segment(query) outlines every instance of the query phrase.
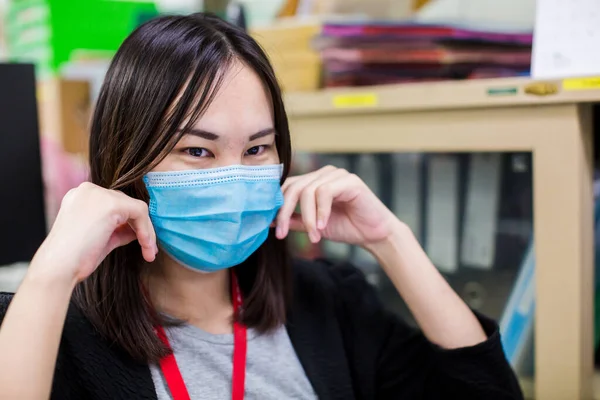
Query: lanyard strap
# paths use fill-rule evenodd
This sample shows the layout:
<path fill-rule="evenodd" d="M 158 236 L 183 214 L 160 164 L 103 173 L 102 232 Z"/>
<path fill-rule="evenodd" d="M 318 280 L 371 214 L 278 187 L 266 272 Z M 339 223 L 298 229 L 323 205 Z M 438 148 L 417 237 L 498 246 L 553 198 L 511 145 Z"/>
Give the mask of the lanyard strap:
<path fill-rule="evenodd" d="M 238 313 L 240 312 L 242 304 L 242 298 L 237 279 L 237 277 L 232 269 L 231 277 L 232 295 L 232 301 L 234 310 L 234 314 L 236 318 L 233 325 L 234 339 L 233 360 L 232 383 L 232 400 L 243 400 L 244 396 L 245 380 L 245 372 L 247 348 L 247 331 L 246 327 L 237 321 Z"/>
<path fill-rule="evenodd" d="M 244 396 L 246 356 L 247 350 L 247 330 L 245 326 L 235 321 L 233 327 L 234 340 L 233 361 L 232 384 L 232 400 L 243 400 Z M 156 326 L 155 329 L 158 336 L 161 340 L 169 349 L 171 353 L 160 361 L 160 366 L 173 400 L 190 400 L 190 397 L 178 366 L 166 333 L 162 326 Z M 234 311 L 234 316 L 237 317 L 242 305 L 242 299 L 236 275 L 232 270 L 231 276 L 232 300 Z"/>

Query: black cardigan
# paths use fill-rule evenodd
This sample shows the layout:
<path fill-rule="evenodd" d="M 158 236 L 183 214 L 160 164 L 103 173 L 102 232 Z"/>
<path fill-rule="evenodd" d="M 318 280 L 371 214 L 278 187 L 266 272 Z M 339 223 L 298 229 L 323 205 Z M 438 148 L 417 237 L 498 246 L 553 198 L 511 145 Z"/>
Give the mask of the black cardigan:
<path fill-rule="evenodd" d="M 473 347 L 451 350 L 444 350 L 427 341 L 421 333 L 411 328 L 383 308 L 374 289 L 366 282 L 362 273 L 349 265 L 334 265 L 324 262 L 296 261 L 294 267 L 294 298 L 287 324 L 287 329 L 295 350 L 318 397 L 323 400 L 384 399 L 396 400 L 441 399 L 445 398 L 494 400 L 499 399 L 522 399 L 520 388 L 502 350 L 497 326 L 493 321 L 477 315 L 489 339 Z M 71 306 L 66 319 L 55 372 L 52 394 L 52 399 L 119 400 L 156 399 L 155 389 L 148 366 L 134 361 L 125 353 L 101 338 L 95 329 L 75 307 Z M 0 324 L 12 295 L 0 294 Z"/>

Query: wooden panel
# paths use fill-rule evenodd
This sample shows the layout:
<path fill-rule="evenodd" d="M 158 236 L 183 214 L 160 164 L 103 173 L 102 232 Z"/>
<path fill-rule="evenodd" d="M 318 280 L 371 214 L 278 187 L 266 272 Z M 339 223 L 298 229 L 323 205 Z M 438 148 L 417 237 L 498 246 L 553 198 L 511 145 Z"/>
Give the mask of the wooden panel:
<path fill-rule="evenodd" d="M 40 117 L 40 126 L 41 134 L 60 144 L 65 151 L 75 154 L 87 154 L 89 138 L 88 132 L 91 107 L 90 100 L 90 82 L 69 80 L 52 79 L 45 81 L 38 82 L 38 110 Z"/>
<path fill-rule="evenodd" d="M 63 143 L 64 149 L 68 152 L 78 154 L 87 154 L 88 150 L 89 136 L 88 131 L 91 108 L 90 95 L 90 87 L 89 82 L 85 81 L 62 80 L 60 83 L 60 96 L 61 124 Z"/>
<path fill-rule="evenodd" d="M 559 118 L 554 118 L 553 123 L 540 121 L 541 133 L 534 154 L 534 217 L 537 265 L 536 274 L 537 301 L 536 312 L 536 352 L 535 363 L 536 367 L 535 394 L 537 399 L 592 399 L 593 347 L 593 209 L 590 107 L 582 105 L 579 113 L 576 104 L 562 107 Z"/>
<path fill-rule="evenodd" d="M 531 151 L 536 142 L 538 133 L 545 128 L 540 126 L 540 120 L 549 125 L 560 123 L 564 116 L 563 106 L 538 107 L 537 106 L 504 108 L 440 111 L 384 113 L 371 115 L 339 115 L 304 118 L 299 117 L 290 119 L 294 151 L 335 152 L 378 152 L 401 151 L 444 152 L 477 151 Z"/>

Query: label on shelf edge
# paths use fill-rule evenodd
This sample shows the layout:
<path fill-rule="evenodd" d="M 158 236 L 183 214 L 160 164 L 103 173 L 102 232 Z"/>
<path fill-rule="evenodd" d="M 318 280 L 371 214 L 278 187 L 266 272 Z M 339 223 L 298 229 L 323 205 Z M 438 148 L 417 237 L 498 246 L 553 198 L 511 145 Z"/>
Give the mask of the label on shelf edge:
<path fill-rule="evenodd" d="M 545 96 L 554 95 L 558 93 L 559 89 L 557 84 L 553 82 L 536 81 L 528 84 L 524 87 L 524 93 L 530 95 L 541 96 Z"/>
<path fill-rule="evenodd" d="M 518 88 L 516 87 L 496 87 L 492 88 L 488 88 L 486 93 L 490 96 L 498 96 L 517 95 L 518 93 Z"/>
<path fill-rule="evenodd" d="M 596 90 L 600 89 L 600 76 L 596 77 L 574 78 L 564 79 L 562 83 L 564 90 Z"/>
<path fill-rule="evenodd" d="M 334 108 L 347 108 L 370 107 L 376 107 L 378 104 L 378 98 L 377 94 L 373 93 L 362 93 L 358 94 L 342 94 L 333 96 L 332 101 Z"/>

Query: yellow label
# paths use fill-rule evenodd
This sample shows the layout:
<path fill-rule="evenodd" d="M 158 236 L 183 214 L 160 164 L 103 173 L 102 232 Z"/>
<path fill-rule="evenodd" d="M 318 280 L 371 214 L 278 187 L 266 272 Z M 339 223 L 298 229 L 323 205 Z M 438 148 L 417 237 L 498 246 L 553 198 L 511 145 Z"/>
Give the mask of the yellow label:
<path fill-rule="evenodd" d="M 586 78 L 575 78 L 567 79 L 563 80 L 563 86 L 564 90 L 587 90 L 600 89 L 600 77 L 588 77 Z"/>
<path fill-rule="evenodd" d="M 333 97 L 333 106 L 336 108 L 345 108 L 368 107 L 375 107 L 378 103 L 378 99 L 376 94 L 370 93 L 366 93 L 364 94 L 352 94 L 338 95 Z"/>

